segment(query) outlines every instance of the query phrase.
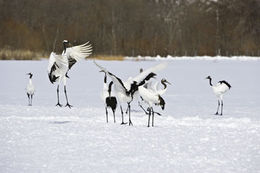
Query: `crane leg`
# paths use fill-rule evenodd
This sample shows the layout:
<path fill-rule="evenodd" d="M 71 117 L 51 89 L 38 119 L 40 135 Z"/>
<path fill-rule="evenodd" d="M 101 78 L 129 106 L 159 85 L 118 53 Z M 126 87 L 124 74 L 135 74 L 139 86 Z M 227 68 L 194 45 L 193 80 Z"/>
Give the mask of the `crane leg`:
<path fill-rule="evenodd" d="M 28 106 L 30 106 L 30 97 L 29 93 L 27 93 L 28 99 Z"/>
<path fill-rule="evenodd" d="M 64 91 L 67 103 L 65 106 L 67 107 L 68 106 L 70 108 L 73 106 L 69 104 L 67 95 L 66 86 L 65 84 L 64 88 Z"/>
<path fill-rule="evenodd" d="M 133 127 L 133 123 L 131 121 L 131 116 L 130 112 L 131 114 L 130 103 L 128 103 L 128 109 L 129 113 L 128 111 L 129 115 L 129 126 L 132 125 Z"/>
<path fill-rule="evenodd" d="M 32 106 L 33 95 L 31 95 L 31 101 L 30 105 Z"/>
<path fill-rule="evenodd" d="M 107 106 L 105 107 L 106 113 L 106 121 L 108 124 L 108 115 Z"/>
<path fill-rule="evenodd" d="M 221 114 L 219 115 L 223 115 L 223 100 L 221 100 Z"/>
<path fill-rule="evenodd" d="M 61 107 L 62 106 L 59 101 L 59 84 L 57 87 L 57 97 L 58 103 L 55 105 Z"/>
<path fill-rule="evenodd" d="M 150 119 L 151 113 L 151 109 L 149 107 L 148 112 L 149 110 L 148 117 L 148 126 L 146 127 L 150 127 Z"/>
<path fill-rule="evenodd" d="M 127 124 L 124 122 L 124 117 L 123 113 L 124 115 L 122 107 L 120 104 L 121 113 L 122 117 L 122 121 L 121 125 Z"/>
<path fill-rule="evenodd" d="M 114 123 L 116 123 L 115 114 L 115 110 L 111 110 L 113 111 Z"/>
<path fill-rule="evenodd" d="M 154 112 L 152 107 L 151 106 L 152 119 L 152 127 L 154 127 Z"/>
<path fill-rule="evenodd" d="M 141 108 L 145 113 L 146 114 L 148 115 L 150 113 L 146 111 L 140 103 L 139 104 L 139 105 Z"/>
<path fill-rule="evenodd" d="M 215 115 L 219 115 L 218 114 L 220 103 L 220 101 L 218 99 L 218 103 L 217 112 L 216 111 Z"/>

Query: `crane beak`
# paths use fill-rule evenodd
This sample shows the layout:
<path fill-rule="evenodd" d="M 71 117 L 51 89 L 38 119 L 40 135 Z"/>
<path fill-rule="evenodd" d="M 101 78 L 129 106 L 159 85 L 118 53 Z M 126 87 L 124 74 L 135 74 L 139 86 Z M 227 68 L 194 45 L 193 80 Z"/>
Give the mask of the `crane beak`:
<path fill-rule="evenodd" d="M 172 85 L 170 82 L 166 80 L 165 83 L 166 83 L 170 85 Z"/>

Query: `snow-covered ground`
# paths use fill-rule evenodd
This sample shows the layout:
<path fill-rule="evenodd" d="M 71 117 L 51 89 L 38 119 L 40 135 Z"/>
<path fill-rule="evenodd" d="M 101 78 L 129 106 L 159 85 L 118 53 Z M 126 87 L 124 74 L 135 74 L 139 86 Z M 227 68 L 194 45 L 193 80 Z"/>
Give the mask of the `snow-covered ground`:
<path fill-rule="evenodd" d="M 112 114 L 109 118 L 110 122 L 105 124 L 105 110 L 100 95 L 103 85 L 103 76 L 91 60 L 81 62 L 75 65 L 70 72 L 67 89 L 70 102 L 74 107 L 72 109 L 55 107 L 56 101 L 56 87 L 48 81 L 47 70 L 48 60 L 36 61 L 0 61 L 0 172 L 24 172 L 28 173 L 41 172 L 139 172 L 212 172 L 220 173 L 227 172 L 260 172 L 260 60 L 237 59 L 232 61 L 222 58 L 211 61 L 201 60 L 185 60 L 169 60 L 167 68 L 159 73 L 158 79 L 165 76 L 172 84 L 164 97 L 166 101 L 166 109 L 161 117 L 155 116 L 155 127 L 147 128 L 147 117 L 138 107 L 135 101 L 133 105 L 132 119 L 134 126 L 120 125 L 120 114 L 118 109 L 116 113 L 117 123 L 112 123 Z M 138 74 L 140 68 L 147 68 L 159 63 L 158 61 L 99 61 L 97 62 L 124 79 Z M 215 116 L 217 101 L 205 77 L 210 74 L 214 82 L 225 79 L 232 85 L 231 91 L 224 96 L 224 116 Z M 25 91 L 28 79 L 27 72 L 33 72 L 33 82 L 36 87 L 36 91 L 32 107 L 27 106 L 27 98 Z M 62 88 L 61 91 L 61 100 L 64 105 L 65 100 Z"/>

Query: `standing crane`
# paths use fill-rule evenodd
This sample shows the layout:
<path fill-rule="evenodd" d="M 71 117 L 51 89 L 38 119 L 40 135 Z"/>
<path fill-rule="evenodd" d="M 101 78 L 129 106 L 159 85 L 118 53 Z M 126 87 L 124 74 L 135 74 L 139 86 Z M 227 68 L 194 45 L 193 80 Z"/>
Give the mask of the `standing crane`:
<path fill-rule="evenodd" d="M 32 101 L 35 90 L 35 88 L 32 82 L 32 80 L 33 74 L 31 73 L 26 74 L 29 75 L 29 82 L 28 82 L 26 90 L 28 98 L 28 105 L 31 106 L 32 106 Z"/>
<path fill-rule="evenodd" d="M 62 54 L 57 54 L 53 52 L 52 51 L 49 58 L 48 73 L 49 79 L 52 84 L 56 82 L 58 83 L 57 86 L 57 97 L 58 103 L 55 105 L 61 107 L 62 105 L 60 104 L 59 95 L 59 87 L 62 82 L 64 86 L 64 91 L 66 99 L 66 103 L 67 102 L 65 106 L 70 108 L 73 106 L 69 104 L 66 87 L 66 83 L 68 76 L 68 72 L 76 62 L 87 57 L 91 55 L 92 51 L 92 45 L 87 42 L 84 44 L 76 46 L 69 47 L 70 44 L 68 40 L 64 40 L 63 43 L 63 50 Z"/>
<path fill-rule="evenodd" d="M 226 81 L 224 80 L 220 81 L 215 85 L 212 84 L 212 80 L 211 76 L 209 76 L 205 78 L 209 80 L 209 84 L 211 88 L 212 88 L 214 93 L 218 99 L 218 103 L 217 112 L 214 114 L 217 115 L 219 114 L 219 108 L 221 104 L 221 111 L 220 115 L 223 115 L 223 95 L 228 91 L 231 89 L 231 85 Z"/>

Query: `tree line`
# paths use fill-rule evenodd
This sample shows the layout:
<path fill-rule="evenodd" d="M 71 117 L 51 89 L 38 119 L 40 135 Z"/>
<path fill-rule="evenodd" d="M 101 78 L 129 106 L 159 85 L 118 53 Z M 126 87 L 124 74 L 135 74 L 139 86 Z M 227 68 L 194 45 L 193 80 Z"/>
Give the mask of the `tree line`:
<path fill-rule="evenodd" d="M 152 56 L 160 55 L 165 56 L 169 55 L 176 56 L 196 56 L 207 55 L 212 56 L 221 55 L 226 56 L 241 55 L 260 56 L 260 0 L 72 0 L 0 0 L 0 49 L 7 48 L 15 50 L 28 50 L 36 52 L 49 52 L 53 51 L 60 52 L 62 49 L 62 40 L 66 39 L 70 40 L 73 44 L 78 44 L 83 43 L 88 40 L 93 44 L 95 55 Z"/>

